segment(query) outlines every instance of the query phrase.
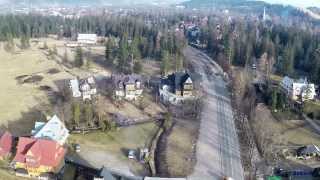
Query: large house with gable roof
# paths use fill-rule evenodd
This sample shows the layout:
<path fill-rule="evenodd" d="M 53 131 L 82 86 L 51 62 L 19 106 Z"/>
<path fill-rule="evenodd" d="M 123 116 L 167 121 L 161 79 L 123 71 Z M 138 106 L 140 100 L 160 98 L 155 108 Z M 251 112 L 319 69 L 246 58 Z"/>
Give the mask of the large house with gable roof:
<path fill-rule="evenodd" d="M 64 165 L 64 157 L 66 153 L 66 149 L 61 145 L 55 141 L 51 140 L 24 137 L 20 137 L 18 141 L 17 149 L 16 154 L 12 162 L 12 165 L 16 171 L 24 170 L 29 176 L 33 177 L 37 177 L 42 176 L 49 173 L 53 173 L 53 174 L 57 173 L 61 170 Z"/>
<path fill-rule="evenodd" d="M 131 74 L 133 75 L 113 75 L 111 78 L 112 81 L 114 94 L 117 99 L 135 100 L 142 96 L 143 90 L 142 76 L 135 74 Z"/>
<path fill-rule="evenodd" d="M 163 102 L 169 102 L 175 104 L 177 104 L 182 101 L 186 99 L 189 99 L 194 97 L 194 90 L 195 84 L 193 79 L 190 74 L 191 73 L 185 72 L 177 72 L 172 74 L 161 80 L 160 88 L 159 91 L 160 97 Z"/>
<path fill-rule="evenodd" d="M 35 126 L 31 133 L 34 138 L 47 139 L 49 139 L 55 141 L 61 145 L 63 145 L 66 141 L 69 135 L 69 132 L 64 123 L 55 115 L 46 123 L 44 122 L 37 122 L 36 121 Z"/>

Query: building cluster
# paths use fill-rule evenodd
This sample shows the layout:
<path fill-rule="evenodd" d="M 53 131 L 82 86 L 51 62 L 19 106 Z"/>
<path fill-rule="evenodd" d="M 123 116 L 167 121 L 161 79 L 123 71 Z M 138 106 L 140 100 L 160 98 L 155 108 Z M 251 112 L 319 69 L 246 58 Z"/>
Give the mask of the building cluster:
<path fill-rule="evenodd" d="M 57 116 L 53 116 L 48 122 L 36 122 L 34 128 L 31 133 L 31 137 L 22 137 L 14 138 L 10 132 L 6 132 L 1 136 L 0 141 L 0 159 L 10 159 L 11 155 L 13 159 L 9 165 L 15 170 L 16 175 L 22 176 L 42 178 L 45 179 L 51 176 L 59 173 L 64 166 L 64 158 L 66 154 L 67 150 L 64 145 L 69 135 L 69 131 L 67 129 L 64 124 Z M 15 146 L 13 145 L 18 144 Z"/>
<path fill-rule="evenodd" d="M 112 91 L 113 96 L 118 100 L 130 100 L 128 101 L 136 100 L 143 95 L 144 84 L 143 80 L 141 76 L 136 74 L 129 75 L 112 75 L 111 78 L 101 78 L 101 81 L 107 81 L 101 84 L 109 84 L 105 87 L 101 87 L 100 91 L 107 91 L 109 87 Z M 89 78 L 79 79 L 78 78 L 69 80 L 69 86 L 73 98 L 81 98 L 83 101 L 88 100 L 92 100 L 94 96 L 98 95 L 98 87 L 96 79 L 93 77 L 87 77 Z"/>
<path fill-rule="evenodd" d="M 290 99 L 296 101 L 300 101 L 312 100 L 315 98 L 316 94 L 315 85 L 311 83 L 308 82 L 307 79 L 302 79 L 296 80 L 287 76 L 283 78 L 280 84 L 281 88 Z"/>

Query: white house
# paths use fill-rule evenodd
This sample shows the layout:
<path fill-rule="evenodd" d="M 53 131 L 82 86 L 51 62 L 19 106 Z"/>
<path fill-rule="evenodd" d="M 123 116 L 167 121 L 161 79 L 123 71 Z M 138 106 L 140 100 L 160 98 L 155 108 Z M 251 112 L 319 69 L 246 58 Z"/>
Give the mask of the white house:
<path fill-rule="evenodd" d="M 49 139 L 57 142 L 61 145 L 63 145 L 66 141 L 69 135 L 69 131 L 68 130 L 65 126 L 63 122 L 55 115 L 46 123 L 44 122 L 37 122 L 36 121 L 35 126 L 31 133 L 34 138 L 36 138 Z"/>
<path fill-rule="evenodd" d="M 77 41 L 79 44 L 96 44 L 97 42 L 97 35 L 95 34 L 78 34 Z"/>
<path fill-rule="evenodd" d="M 73 97 L 76 98 L 81 97 L 82 95 L 83 100 L 89 99 L 90 101 L 92 97 L 92 96 L 96 94 L 97 94 L 96 82 L 95 81 L 94 77 L 88 77 L 88 78 L 77 80 L 79 79 L 74 79 L 70 80 L 70 88 L 72 92 Z"/>
<path fill-rule="evenodd" d="M 78 79 L 74 79 L 70 80 L 70 81 L 69 85 L 72 92 L 72 96 L 78 98 L 76 97 L 81 97 L 81 93 L 79 87 L 79 83 Z"/>
<path fill-rule="evenodd" d="M 113 88 L 115 96 L 119 99 L 123 99 L 123 98 L 130 101 L 132 100 L 136 100 L 140 97 L 142 96 L 144 87 L 143 88 L 142 77 L 136 74 L 131 74 L 133 75 L 114 75 L 112 76 Z"/>
<path fill-rule="evenodd" d="M 312 100 L 315 98 L 316 94 L 315 89 L 315 85 L 311 83 L 307 83 L 309 82 L 305 79 L 303 79 L 295 80 L 289 77 L 285 76 L 281 82 L 280 84 L 282 88 L 289 97 L 293 100 L 298 100 L 301 98 L 302 101 L 308 100 Z"/>

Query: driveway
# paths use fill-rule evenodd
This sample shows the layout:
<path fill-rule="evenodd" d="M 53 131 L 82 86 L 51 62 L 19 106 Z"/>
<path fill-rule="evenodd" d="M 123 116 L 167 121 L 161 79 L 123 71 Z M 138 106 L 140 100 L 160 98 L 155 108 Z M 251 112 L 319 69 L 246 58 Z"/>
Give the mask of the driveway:
<path fill-rule="evenodd" d="M 199 132 L 199 136 L 197 144 L 197 153 L 196 151 L 197 162 L 193 174 L 187 179 L 198 180 L 216 180 L 214 179 L 220 180 L 225 176 L 231 177 L 237 180 L 243 180 L 243 168 L 241 162 L 238 138 L 235 127 L 230 100 L 229 93 L 224 80 L 219 74 L 223 73 L 220 67 L 215 64 L 213 60 L 199 50 L 189 47 L 187 47 L 184 52 L 186 58 L 190 61 L 197 71 L 197 72 L 202 74 L 203 79 L 202 84 L 206 96 L 204 99 L 204 105 L 201 117 L 201 123 Z"/>

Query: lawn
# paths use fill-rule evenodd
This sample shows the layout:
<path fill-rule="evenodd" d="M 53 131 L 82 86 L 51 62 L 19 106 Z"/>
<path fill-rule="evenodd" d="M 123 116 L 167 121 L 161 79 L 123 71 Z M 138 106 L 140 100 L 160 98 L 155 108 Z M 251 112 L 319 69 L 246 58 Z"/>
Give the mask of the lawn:
<path fill-rule="evenodd" d="M 174 125 L 172 129 L 161 136 L 160 143 L 157 148 L 158 148 L 156 156 L 157 169 L 157 173 L 161 176 L 176 177 L 185 177 L 189 175 L 193 172 L 193 168 L 196 162 L 195 155 L 195 150 L 196 146 L 195 146 L 198 134 L 198 131 L 200 122 L 194 119 L 175 119 Z"/>
<path fill-rule="evenodd" d="M 39 86 L 43 85 L 47 85 L 53 87 L 55 86 L 54 81 L 58 79 L 62 79 L 70 76 L 66 72 L 61 72 L 52 75 L 47 73 L 48 69 L 55 68 L 60 69 L 60 66 L 55 63 L 55 62 L 48 60 L 46 56 L 35 46 L 31 47 L 33 48 L 27 50 L 21 51 L 17 49 L 15 53 L 10 53 L 6 52 L 2 49 L 0 49 L 0 68 L 0 84 L 1 82 L 0 91 L 0 97 L 1 101 L 0 106 L 1 111 L 0 114 L 0 124 L 6 125 L 8 122 L 17 120 L 22 118 L 22 114 L 29 111 L 33 107 L 40 103 L 39 101 L 47 102 L 48 100 L 47 96 L 45 92 L 39 90 Z M 26 75 L 30 75 L 32 74 L 36 74 L 44 77 L 42 81 L 37 83 L 31 83 L 19 84 L 15 77 Z"/>
<path fill-rule="evenodd" d="M 144 148 L 148 144 L 149 144 L 153 136 L 154 136 L 158 129 L 157 125 L 153 123 L 146 123 L 148 124 L 143 124 L 129 127 L 121 128 L 113 132 L 103 133 L 105 132 L 97 132 L 84 135 L 80 134 L 74 134 L 69 137 L 69 143 L 76 143 L 80 144 L 81 150 L 79 154 L 82 159 L 87 163 L 94 167 L 99 168 L 103 166 L 107 167 L 107 168 L 117 172 L 121 172 L 127 175 L 134 175 L 132 174 L 143 176 L 148 175 L 148 171 L 145 169 L 144 165 L 137 162 L 137 161 L 127 159 L 127 154 L 129 149 L 133 149 Z"/>
<path fill-rule="evenodd" d="M 256 114 L 256 122 L 259 122 L 261 127 L 263 127 L 263 130 L 267 130 L 270 131 L 274 138 L 272 139 L 274 144 L 279 145 L 277 144 L 292 145 L 304 145 L 313 144 L 320 145 L 320 135 L 311 128 L 308 123 L 303 120 L 279 120 L 275 119 L 268 108 L 264 105 L 260 105 L 257 109 Z"/>
<path fill-rule="evenodd" d="M 72 165 L 66 164 L 64 168 L 66 169 L 64 169 L 64 173 L 62 179 L 63 180 L 70 180 L 74 179 L 74 178 L 76 174 L 76 167 Z"/>
<path fill-rule="evenodd" d="M 297 113 L 291 110 L 281 110 L 280 112 L 280 110 L 276 112 L 272 112 L 273 116 L 278 120 L 280 121 L 283 120 L 297 120 L 301 119 L 300 115 Z"/>
<path fill-rule="evenodd" d="M 40 90 L 40 86 L 48 86 L 57 91 L 56 81 L 73 78 L 76 76 L 81 76 L 79 77 L 88 76 L 94 74 L 103 74 L 108 75 L 109 73 L 101 67 L 94 63 L 93 63 L 89 70 L 85 68 L 87 67 L 70 69 L 60 64 L 61 58 L 66 50 L 68 53 L 69 61 L 73 62 L 74 50 L 64 47 L 64 41 L 60 41 L 51 39 L 39 39 L 36 41 L 46 42 L 49 48 L 57 47 L 58 55 L 53 59 L 48 58 L 47 54 L 48 54 L 47 50 L 39 49 L 43 47 L 42 43 L 36 43 L 33 38 L 31 41 L 31 45 L 30 49 L 22 50 L 16 47 L 14 52 L 6 52 L 3 48 L 3 43 L 0 43 L 0 84 L 1 82 L 0 91 L 0 97 L 1 101 L 0 106 L 1 111 L 0 114 L 0 124 L 9 127 L 9 131 L 17 128 L 14 135 L 20 135 L 27 132 L 23 132 L 26 128 L 29 132 L 29 126 L 25 127 L 25 125 L 32 124 L 36 119 L 32 119 L 33 117 L 28 118 L 29 113 L 40 104 L 48 104 L 49 100 L 47 92 Z M 22 84 L 18 82 L 17 77 L 34 75 L 41 76 L 43 79 L 35 83 L 24 83 Z M 104 52 L 101 48 L 92 49 L 92 54 Z M 52 69 L 57 69 L 58 73 L 49 73 L 47 72 Z"/>
<path fill-rule="evenodd" d="M 196 142 L 198 127 L 198 123 L 190 120 L 179 120 L 173 128 L 172 131 L 167 140 L 166 160 L 168 167 L 168 174 L 172 177 L 184 177 L 191 174 L 196 161 L 193 157 L 194 149 L 197 146 L 193 146 Z"/>
<path fill-rule="evenodd" d="M 3 180 L 27 180 L 27 179 L 22 177 L 18 177 L 13 174 L 11 174 L 6 170 L 0 169 L 0 179 Z"/>
<path fill-rule="evenodd" d="M 119 154 L 122 154 L 122 149 L 125 148 L 132 149 L 141 148 L 145 146 L 149 142 L 156 131 L 158 127 L 153 123 L 147 123 L 145 124 L 128 127 L 119 128 L 115 131 L 106 133 L 102 132 L 98 132 L 90 133 L 85 135 L 79 134 L 74 134 L 70 136 L 69 141 L 73 143 L 78 143 L 81 145 L 87 145 Z"/>
<path fill-rule="evenodd" d="M 320 103 L 318 102 L 310 101 L 305 103 L 303 108 L 303 112 L 311 118 L 319 119 L 320 121 Z"/>

